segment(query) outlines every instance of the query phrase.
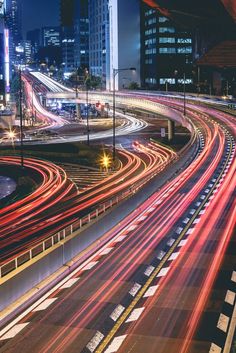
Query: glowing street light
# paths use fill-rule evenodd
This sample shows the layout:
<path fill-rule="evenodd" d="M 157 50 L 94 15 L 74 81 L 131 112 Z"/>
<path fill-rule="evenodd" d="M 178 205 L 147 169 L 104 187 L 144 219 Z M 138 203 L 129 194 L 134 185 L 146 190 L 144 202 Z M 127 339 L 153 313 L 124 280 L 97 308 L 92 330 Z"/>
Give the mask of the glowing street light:
<path fill-rule="evenodd" d="M 106 169 L 107 172 L 111 164 L 111 161 L 110 156 L 104 153 L 101 159 L 101 161 L 102 167 Z"/>

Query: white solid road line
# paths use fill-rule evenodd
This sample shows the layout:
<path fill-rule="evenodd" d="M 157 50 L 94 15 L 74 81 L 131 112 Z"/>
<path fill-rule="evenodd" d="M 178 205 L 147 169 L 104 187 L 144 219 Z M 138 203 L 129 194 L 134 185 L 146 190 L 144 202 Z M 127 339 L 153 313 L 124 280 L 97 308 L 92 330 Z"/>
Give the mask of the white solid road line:
<path fill-rule="evenodd" d="M 28 322 L 24 323 L 21 323 L 14 326 L 4 335 L 0 338 L 0 341 L 3 340 L 9 339 L 14 337 L 30 323 Z"/>

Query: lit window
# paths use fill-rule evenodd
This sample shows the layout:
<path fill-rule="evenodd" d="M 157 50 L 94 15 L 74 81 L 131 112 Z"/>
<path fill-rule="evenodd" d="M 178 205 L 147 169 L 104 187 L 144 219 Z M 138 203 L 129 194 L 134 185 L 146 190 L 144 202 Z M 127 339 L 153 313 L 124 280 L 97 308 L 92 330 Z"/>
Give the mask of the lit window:
<path fill-rule="evenodd" d="M 159 27 L 159 33 L 175 33 L 175 28 L 173 27 Z"/>
<path fill-rule="evenodd" d="M 162 54 L 174 54 L 176 53 L 176 49 L 174 48 L 168 47 L 170 48 L 165 47 L 161 47 L 160 49 L 159 47 L 159 53 Z"/>
<path fill-rule="evenodd" d="M 178 83 L 183 84 L 184 84 L 185 81 L 185 84 L 190 84 L 194 81 L 191 79 L 184 79 L 186 80 L 182 79 L 178 79 Z"/>
<path fill-rule="evenodd" d="M 173 78 L 160 78 L 159 82 L 161 83 L 159 84 L 164 84 L 168 83 L 171 84 L 175 84 L 175 79 Z"/>
<path fill-rule="evenodd" d="M 180 43 L 192 43 L 192 39 L 190 38 L 178 38 L 177 42 Z"/>
<path fill-rule="evenodd" d="M 159 43 L 175 43 L 175 38 L 171 37 L 163 37 L 159 38 Z"/>
<path fill-rule="evenodd" d="M 192 53 L 192 47 L 179 47 L 177 50 L 178 53 Z"/>
<path fill-rule="evenodd" d="M 159 22 L 162 23 L 163 23 L 169 20 L 168 18 L 164 17 L 159 17 Z"/>

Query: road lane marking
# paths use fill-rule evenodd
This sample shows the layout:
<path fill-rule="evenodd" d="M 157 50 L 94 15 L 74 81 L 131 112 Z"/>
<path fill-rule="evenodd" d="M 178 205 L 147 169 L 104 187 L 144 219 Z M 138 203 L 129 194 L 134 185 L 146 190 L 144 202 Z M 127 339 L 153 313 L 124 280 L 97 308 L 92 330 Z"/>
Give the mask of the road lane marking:
<path fill-rule="evenodd" d="M 104 353 L 112 353 L 117 352 L 120 347 L 127 336 L 128 335 L 123 335 L 121 336 L 115 337 L 112 341 L 111 343 L 105 351 Z"/>
<path fill-rule="evenodd" d="M 118 319 L 125 309 L 125 307 L 120 304 L 113 310 L 113 311 L 110 316 L 110 317 L 113 321 L 117 321 L 117 319 Z"/>
<path fill-rule="evenodd" d="M 189 235 L 193 233 L 194 229 L 195 228 L 189 228 L 187 232 L 186 231 L 186 235 Z"/>
<path fill-rule="evenodd" d="M 14 337 L 27 326 L 30 322 L 25 322 L 27 323 L 21 323 L 14 326 L 6 333 L 0 338 L 0 341 L 3 340 L 9 339 Z"/>
<path fill-rule="evenodd" d="M 227 331 L 228 326 L 229 322 L 229 317 L 221 313 L 219 317 L 218 323 L 217 324 L 217 328 L 218 328 L 226 333 Z"/>
<path fill-rule="evenodd" d="M 214 343 L 212 343 L 210 348 L 209 353 L 221 353 L 222 351 L 222 350 L 219 346 Z"/>
<path fill-rule="evenodd" d="M 236 282 L 236 271 L 233 271 L 231 278 L 232 281 L 235 282 Z"/>
<path fill-rule="evenodd" d="M 170 238 L 167 242 L 168 247 L 169 246 L 172 246 L 174 244 L 175 240 L 174 238 Z"/>
<path fill-rule="evenodd" d="M 72 286 L 79 280 L 79 277 L 75 278 L 72 278 L 70 279 L 59 288 L 61 289 L 70 288 Z"/>
<path fill-rule="evenodd" d="M 145 275 L 149 277 L 154 270 L 155 268 L 154 267 L 150 265 L 151 266 L 148 266 L 144 273 Z"/>
<path fill-rule="evenodd" d="M 89 263 L 84 267 L 81 269 L 84 271 L 92 269 L 98 262 L 99 261 L 93 261 Z"/>
<path fill-rule="evenodd" d="M 148 288 L 148 289 L 143 296 L 143 298 L 149 297 L 154 295 L 159 286 L 160 285 L 155 285 Z"/>
<path fill-rule="evenodd" d="M 105 248 L 100 254 L 101 255 L 106 255 L 111 252 L 114 248 L 112 247 L 107 247 L 109 248 Z"/>
<path fill-rule="evenodd" d="M 173 260 L 177 259 L 178 255 L 179 257 L 179 252 L 174 252 L 176 253 L 172 253 L 169 259 L 169 261 L 173 261 Z"/>
<path fill-rule="evenodd" d="M 125 322 L 127 323 L 129 322 L 133 322 L 138 320 L 138 319 L 141 315 L 145 308 L 146 307 L 143 307 L 139 308 L 135 308 L 131 313 Z"/>
<path fill-rule="evenodd" d="M 165 276 L 168 272 L 170 268 L 171 267 L 165 267 L 161 269 L 159 273 L 158 273 L 156 277 L 161 277 Z"/>
<path fill-rule="evenodd" d="M 178 247 L 182 247 L 182 246 L 186 245 L 186 244 L 188 240 L 189 239 L 183 239 L 183 241 L 182 239 L 178 245 Z"/>
<path fill-rule="evenodd" d="M 104 335 L 99 331 L 97 331 L 93 338 L 92 338 L 86 346 L 90 352 L 94 352 L 94 351 L 97 347 L 104 337 Z"/>
<path fill-rule="evenodd" d="M 135 283 L 134 285 L 129 292 L 129 294 L 133 296 L 134 297 L 140 289 L 141 287 L 142 286 L 138 283 Z"/>
<path fill-rule="evenodd" d="M 233 305 L 235 300 L 235 293 L 233 291 L 229 290 L 228 289 L 225 297 L 225 302 L 229 303 L 227 304 Z"/>
<path fill-rule="evenodd" d="M 126 237 L 125 235 L 123 235 L 119 236 L 116 240 L 115 238 L 114 243 L 120 242 L 124 240 Z"/>
<path fill-rule="evenodd" d="M 41 311 L 47 309 L 52 303 L 58 299 L 57 297 L 55 298 L 49 298 L 44 301 L 38 306 L 34 309 L 31 311 L 34 312 Z"/>

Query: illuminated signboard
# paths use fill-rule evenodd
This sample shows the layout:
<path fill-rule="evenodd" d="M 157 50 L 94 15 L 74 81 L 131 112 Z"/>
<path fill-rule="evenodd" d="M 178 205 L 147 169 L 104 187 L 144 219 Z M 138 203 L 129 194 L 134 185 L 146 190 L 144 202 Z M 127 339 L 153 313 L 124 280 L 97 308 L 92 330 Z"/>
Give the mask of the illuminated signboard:
<path fill-rule="evenodd" d="M 9 31 L 8 29 L 4 29 L 4 51 L 5 69 L 5 79 L 6 89 L 6 93 L 9 93 L 10 91 L 10 72 L 9 55 Z"/>

